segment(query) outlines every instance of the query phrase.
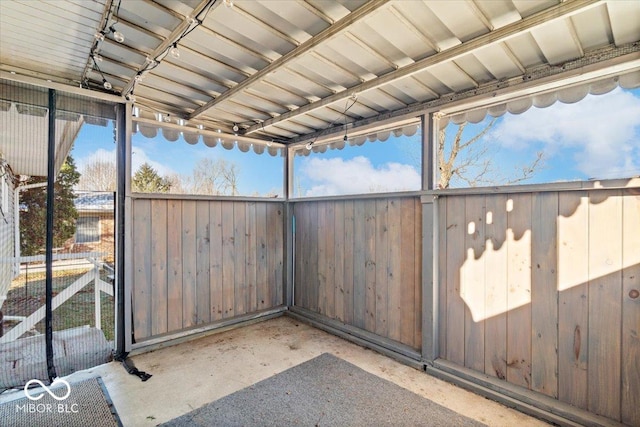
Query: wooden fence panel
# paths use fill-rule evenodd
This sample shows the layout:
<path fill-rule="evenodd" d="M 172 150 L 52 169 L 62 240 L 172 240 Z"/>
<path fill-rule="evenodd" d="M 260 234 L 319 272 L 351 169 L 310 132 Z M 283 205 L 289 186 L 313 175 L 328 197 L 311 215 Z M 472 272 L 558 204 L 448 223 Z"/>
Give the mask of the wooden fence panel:
<path fill-rule="evenodd" d="M 364 270 L 365 282 L 365 330 L 375 333 L 376 325 L 376 230 L 376 200 L 366 200 L 364 203 L 365 227 L 365 236 L 364 240 L 365 250 L 365 266 Z M 361 244 L 364 242 L 356 242 L 356 244 Z"/>
<path fill-rule="evenodd" d="M 447 226 L 441 232 L 447 236 L 446 251 L 440 251 L 440 256 L 446 256 L 446 281 L 440 291 L 446 293 L 446 309 L 441 312 L 445 314 L 446 329 L 446 347 L 445 359 L 463 365 L 465 360 L 464 347 L 465 306 L 462 297 L 461 267 L 464 262 L 466 255 L 464 248 L 465 234 L 466 229 L 465 224 L 465 198 L 445 198 L 447 218 L 441 218 Z"/>
<path fill-rule="evenodd" d="M 461 227 L 464 234 L 464 244 L 466 248 L 465 256 L 466 260 L 461 267 L 460 276 L 461 283 L 460 292 L 465 302 L 464 309 L 464 342 L 465 366 L 472 369 L 484 370 L 484 354 L 485 336 L 484 329 L 485 309 L 485 294 L 484 290 L 485 268 L 484 263 L 474 262 L 477 258 L 481 257 L 484 251 L 485 239 L 485 231 L 484 224 L 485 218 L 484 196 L 471 196 L 466 199 L 464 215 L 464 222 L 465 226 Z"/>
<path fill-rule="evenodd" d="M 417 197 L 394 197 L 374 199 L 306 201 L 295 203 L 296 241 L 295 274 L 296 305 L 395 341 L 417 349 L 421 347 L 421 259 L 421 204 Z"/>
<path fill-rule="evenodd" d="M 622 321 L 622 378 L 621 421 L 629 425 L 640 425 L 640 382 L 639 378 L 640 366 L 640 252 L 637 247 L 640 234 L 640 189 L 623 191 L 623 243 L 622 248 L 623 260 Z"/>
<path fill-rule="evenodd" d="M 267 247 L 268 258 L 267 269 L 267 280 L 270 285 L 267 289 L 271 296 L 270 303 L 270 307 L 281 306 L 284 302 L 283 298 L 284 270 L 284 209 L 282 204 L 277 204 L 271 203 L 266 205 L 266 213 L 267 227 L 266 231 L 268 235 L 266 239 L 268 244 Z"/>
<path fill-rule="evenodd" d="M 133 303 L 135 308 L 133 311 L 133 318 L 135 326 L 134 333 L 134 339 L 139 340 L 151 336 L 152 326 L 152 293 L 151 270 L 150 266 L 151 262 L 151 238 L 152 234 L 151 209 L 151 204 L 149 200 L 142 200 L 134 205 L 132 214 L 133 222 L 132 227 L 135 231 L 135 237 L 132 242 L 134 259 L 138 261 L 133 263 L 133 280 L 137 285 L 132 288 Z"/>
<path fill-rule="evenodd" d="M 559 193 L 559 207 L 557 228 L 558 238 L 558 265 L 572 265 L 574 268 L 562 268 L 558 270 L 558 288 L 559 292 L 558 315 L 559 338 L 558 343 L 558 396 L 560 400 L 581 408 L 586 408 L 587 404 L 588 313 L 588 264 L 589 256 L 588 233 L 589 197 L 586 191 Z"/>
<path fill-rule="evenodd" d="M 640 341 L 637 336 L 640 318 L 640 191 L 636 189 L 618 190 L 599 190 L 583 191 L 552 191 L 535 193 L 471 195 L 448 195 L 439 198 L 439 264 L 441 357 L 453 362 L 623 423 L 640 425 L 640 411 L 637 404 L 640 380 Z M 484 295 L 484 307 L 479 308 L 474 305 Z"/>
<path fill-rule="evenodd" d="M 344 245 L 345 239 L 345 219 L 344 202 L 337 202 L 333 207 L 333 227 L 335 231 L 334 240 L 334 259 L 333 263 L 334 267 L 333 271 L 334 275 L 330 280 L 330 284 L 333 288 L 335 314 L 334 317 L 340 321 L 344 321 L 345 290 L 344 271 L 344 267 L 345 249 Z"/>
<path fill-rule="evenodd" d="M 621 302 L 622 240 L 622 201 L 618 190 L 598 192 L 590 196 L 589 225 L 589 315 L 588 380 L 588 410 L 615 419 L 619 419 L 621 395 L 620 383 L 621 375 L 621 315 L 622 311 Z"/>
<path fill-rule="evenodd" d="M 365 215 L 365 207 L 363 201 L 354 201 L 354 216 L 353 263 L 353 284 L 354 288 L 353 301 L 353 325 L 365 330 L 366 308 L 366 269 L 367 263 L 365 247 L 365 232 L 367 219 Z"/>
<path fill-rule="evenodd" d="M 197 201 L 196 204 L 196 299 L 196 324 L 205 324 L 211 322 L 211 299 L 210 295 L 211 289 L 210 266 L 210 252 L 211 244 L 210 240 L 211 236 L 210 231 L 210 203 L 206 201 Z"/>
<path fill-rule="evenodd" d="M 167 233 L 160 234 L 152 234 L 151 239 L 151 251 L 150 255 L 151 269 L 151 299 L 152 321 L 151 335 L 155 335 L 166 333 L 168 329 L 168 324 L 167 317 L 168 313 L 167 304 L 168 297 L 167 276 Z M 167 202 L 164 200 L 151 200 L 151 220 L 154 227 L 163 228 L 167 229 Z"/>
<path fill-rule="evenodd" d="M 166 229 L 167 239 L 167 257 L 168 273 L 167 277 L 168 297 L 167 305 L 168 317 L 167 331 L 176 331 L 182 329 L 183 308 L 182 303 L 183 294 L 182 267 L 182 219 L 181 202 L 177 200 L 169 200 L 167 206 L 167 225 Z M 134 226 L 134 232 L 139 239 L 144 240 L 137 232 Z M 140 286 L 141 282 L 135 281 L 135 287 Z"/>
<path fill-rule="evenodd" d="M 508 199 L 507 214 L 507 249 L 509 253 L 507 267 L 508 292 L 507 302 L 508 306 L 507 319 L 507 381 L 525 387 L 530 387 L 531 369 L 531 308 L 530 304 L 531 292 L 531 194 L 514 194 Z"/>
<path fill-rule="evenodd" d="M 134 199 L 133 204 L 133 291 L 134 332 L 137 341 L 266 309 L 282 304 L 284 240 L 283 203 L 230 201 L 162 199 Z"/>
<path fill-rule="evenodd" d="M 222 294 L 223 310 L 223 318 L 233 317 L 235 313 L 235 258 L 236 252 L 234 242 L 234 207 L 233 203 L 225 203 L 222 207 L 222 246 L 223 264 L 222 268 L 223 290 Z"/>
<path fill-rule="evenodd" d="M 396 341 L 402 342 L 402 322 L 412 322 L 415 316 L 414 312 L 415 306 L 412 304 L 407 304 L 406 309 L 410 314 L 406 316 L 402 315 L 403 308 L 401 303 L 403 294 L 414 295 L 413 289 L 405 289 L 401 281 L 402 267 L 402 221 L 401 200 L 389 200 L 387 207 L 387 218 L 388 250 L 389 254 L 387 268 L 387 302 L 388 318 L 387 325 L 388 329 L 387 336 Z M 413 240 L 407 243 L 413 247 Z M 414 259 L 410 255 L 409 258 Z"/>
<path fill-rule="evenodd" d="M 196 290 L 196 273 L 197 265 L 196 252 L 197 248 L 196 231 L 196 201 L 192 200 L 182 202 L 182 245 L 183 251 L 182 255 L 183 275 L 182 279 L 183 287 L 183 298 L 182 302 L 183 320 L 183 328 L 188 328 L 197 325 L 197 312 L 196 303 L 197 299 Z M 157 234 L 161 230 L 154 230 Z"/>
<path fill-rule="evenodd" d="M 558 197 L 557 193 L 538 193 L 533 195 L 532 203 L 531 244 L 531 321 L 532 325 L 531 362 L 531 389 L 545 394 L 552 397 L 557 397 L 557 378 L 558 360 L 557 356 L 558 338 L 558 310 L 557 305 L 558 295 L 556 271 L 557 257 L 557 227 Z"/>
<path fill-rule="evenodd" d="M 505 380 L 507 371 L 507 310 L 508 282 L 505 267 L 507 263 L 507 245 L 506 241 L 507 219 L 506 207 L 508 198 L 505 194 L 486 198 L 485 213 L 485 250 L 484 254 L 485 266 L 484 270 L 485 276 L 485 347 L 484 373 Z"/>
<path fill-rule="evenodd" d="M 245 230 L 246 230 L 245 243 L 247 249 L 246 254 L 246 263 L 245 276 L 247 284 L 247 296 L 246 305 L 248 313 L 257 311 L 257 290 L 256 286 L 257 276 L 257 232 L 256 209 L 256 204 L 252 202 L 246 203 Z"/>
<path fill-rule="evenodd" d="M 210 238 L 209 241 L 210 246 L 209 275 L 210 282 L 209 301 L 210 316 L 212 321 L 222 320 L 223 316 L 223 282 L 222 277 L 223 255 L 222 244 L 223 240 L 222 233 L 222 217 L 221 202 L 210 202 L 209 207 Z"/>
<path fill-rule="evenodd" d="M 416 274 L 417 268 L 421 263 L 420 257 L 416 255 L 416 247 L 421 247 L 420 239 L 415 238 L 421 233 L 416 234 L 416 223 L 421 223 L 421 218 L 416 216 L 415 201 L 411 199 L 403 199 L 398 202 L 392 201 L 394 208 L 390 214 L 390 218 L 399 218 L 400 224 L 400 233 L 392 232 L 393 237 L 399 235 L 399 244 L 393 243 L 391 248 L 400 247 L 399 251 L 395 250 L 392 255 L 400 258 L 395 260 L 394 278 L 400 282 L 394 284 L 394 288 L 401 286 L 402 290 L 396 293 L 400 312 L 404 311 L 406 315 L 400 317 L 400 336 L 396 339 L 401 342 L 415 342 L 416 332 L 416 317 L 420 318 L 419 313 L 421 306 L 421 293 L 417 293 L 414 284 L 419 281 L 420 276 Z M 400 315 L 398 311 L 393 317 Z"/>
<path fill-rule="evenodd" d="M 344 208 L 343 213 L 336 209 L 336 221 L 339 221 L 340 214 L 343 216 L 344 228 L 343 240 L 344 250 L 342 257 L 343 270 L 342 287 L 344 290 L 343 315 L 341 319 L 344 323 L 348 324 L 355 325 L 354 300 L 354 286 L 355 278 L 354 271 L 356 262 L 356 257 L 354 251 L 355 234 L 354 209 L 354 203 L 351 199 L 344 202 Z M 336 282 L 340 282 L 340 277 L 336 274 Z"/>

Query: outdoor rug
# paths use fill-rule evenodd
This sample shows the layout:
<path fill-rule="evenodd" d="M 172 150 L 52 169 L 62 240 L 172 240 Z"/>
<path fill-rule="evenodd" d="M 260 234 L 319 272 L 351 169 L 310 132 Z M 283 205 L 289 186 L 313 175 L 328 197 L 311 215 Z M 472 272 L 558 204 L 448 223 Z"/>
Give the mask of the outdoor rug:
<path fill-rule="evenodd" d="M 68 388 L 63 382 L 54 382 L 50 388 L 34 388 L 24 392 L 19 392 L 22 397 L 0 404 L 0 426 L 5 427 L 114 427 L 122 425 L 101 379 L 97 377 L 74 383 L 70 383 Z M 26 396 L 27 391 L 31 399 Z"/>
<path fill-rule="evenodd" d="M 165 423 L 161 426 L 359 426 L 483 426 L 483 424 L 461 415 L 397 385 L 367 372 L 333 355 L 327 353 L 315 358 Z"/>

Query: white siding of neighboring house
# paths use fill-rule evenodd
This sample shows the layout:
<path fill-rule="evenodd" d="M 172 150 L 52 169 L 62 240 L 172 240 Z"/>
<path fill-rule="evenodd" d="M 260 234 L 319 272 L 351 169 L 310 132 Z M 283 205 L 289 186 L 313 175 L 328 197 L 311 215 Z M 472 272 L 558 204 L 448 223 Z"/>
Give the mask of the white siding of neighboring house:
<path fill-rule="evenodd" d="M 14 187 L 11 172 L 4 164 L 0 163 L 0 265 L 0 309 L 1 309 L 5 299 L 12 279 L 16 273 L 13 260 L 14 254 L 15 211 L 14 202 Z"/>

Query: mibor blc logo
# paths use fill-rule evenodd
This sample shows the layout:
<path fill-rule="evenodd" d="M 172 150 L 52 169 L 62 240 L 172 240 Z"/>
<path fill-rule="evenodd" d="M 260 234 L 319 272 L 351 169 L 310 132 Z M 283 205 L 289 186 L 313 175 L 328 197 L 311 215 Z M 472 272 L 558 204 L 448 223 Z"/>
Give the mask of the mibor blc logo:
<path fill-rule="evenodd" d="M 71 385 L 65 380 L 60 378 L 56 378 L 49 387 L 39 380 L 35 379 L 30 380 L 25 384 L 24 391 L 27 398 L 33 402 L 39 401 L 47 393 L 54 399 L 59 402 L 66 400 L 71 395 Z M 61 403 L 56 404 L 46 403 L 27 403 L 16 405 L 16 412 L 39 413 L 78 413 L 78 404 L 75 403 L 70 405 Z M 37 385 L 41 388 L 30 390 L 31 385 Z M 60 383 L 62 387 L 56 388 Z"/>
<path fill-rule="evenodd" d="M 67 399 L 71 392 L 71 388 L 69 383 L 65 379 L 56 378 L 49 387 L 44 384 L 39 380 L 35 379 L 30 380 L 25 384 L 24 391 L 26 396 L 29 400 L 36 401 L 40 399 L 44 396 L 44 392 L 48 393 L 51 397 L 58 401 L 61 401 Z M 57 395 L 50 389 L 59 383 L 63 384 L 66 388 L 66 391 L 64 395 L 60 396 Z M 29 389 L 32 384 L 37 384 L 41 387 L 43 391 L 34 395 L 30 393 Z"/>

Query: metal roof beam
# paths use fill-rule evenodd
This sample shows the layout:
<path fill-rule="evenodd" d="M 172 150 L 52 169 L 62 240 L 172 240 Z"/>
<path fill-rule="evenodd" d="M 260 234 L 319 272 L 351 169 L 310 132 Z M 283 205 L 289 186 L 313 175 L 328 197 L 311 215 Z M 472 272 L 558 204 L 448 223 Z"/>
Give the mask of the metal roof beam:
<path fill-rule="evenodd" d="M 537 27 L 555 20 L 569 16 L 588 8 L 603 4 L 598 0 L 566 0 L 566 1 L 543 11 L 470 40 L 447 50 L 442 51 L 399 69 L 383 75 L 375 79 L 363 83 L 315 102 L 307 104 L 295 110 L 266 121 L 259 126 L 250 126 L 245 133 L 250 133 L 268 126 L 278 123 L 343 100 L 355 94 L 367 91 L 420 72 L 434 65 L 450 60 L 454 60 L 479 48 L 491 44 L 502 42 Z"/>
<path fill-rule="evenodd" d="M 171 33 L 153 52 L 149 57 L 155 59 L 177 41 L 192 24 L 192 19 L 194 19 L 205 9 L 210 5 L 211 8 L 217 7 L 216 3 L 210 4 L 212 0 L 202 0 L 193 10 L 189 16 L 184 17 L 182 21 Z M 121 92 L 122 95 L 128 95 L 135 85 L 135 76 L 130 79 Z M 144 68 L 145 64 L 143 64 L 142 69 Z"/>
<path fill-rule="evenodd" d="M 610 77 L 633 70 L 640 70 L 640 45 L 633 43 L 617 47 L 613 45 L 587 53 L 585 57 L 558 66 L 548 65 L 540 66 L 528 72 L 523 76 L 517 76 L 504 81 L 495 81 L 456 94 L 443 96 L 439 98 L 410 105 L 404 108 L 355 121 L 350 124 L 352 129 L 367 127 L 379 122 L 432 112 L 447 108 L 446 114 L 453 114 L 458 111 L 480 108 L 503 103 L 515 97 L 525 96 L 592 79 Z M 343 133 L 343 125 L 337 125 L 313 133 L 295 137 L 285 143 L 289 145 L 332 137 Z"/>
<path fill-rule="evenodd" d="M 253 75 L 196 110 L 188 118 L 193 118 L 201 114 L 210 108 L 234 95 L 267 76 L 270 73 L 283 66 L 290 61 L 306 53 L 320 44 L 333 37 L 346 29 L 355 22 L 365 17 L 378 9 L 387 3 L 387 0 L 372 0 L 367 2 L 360 8 L 346 16 L 342 19 L 277 59 Z"/>

